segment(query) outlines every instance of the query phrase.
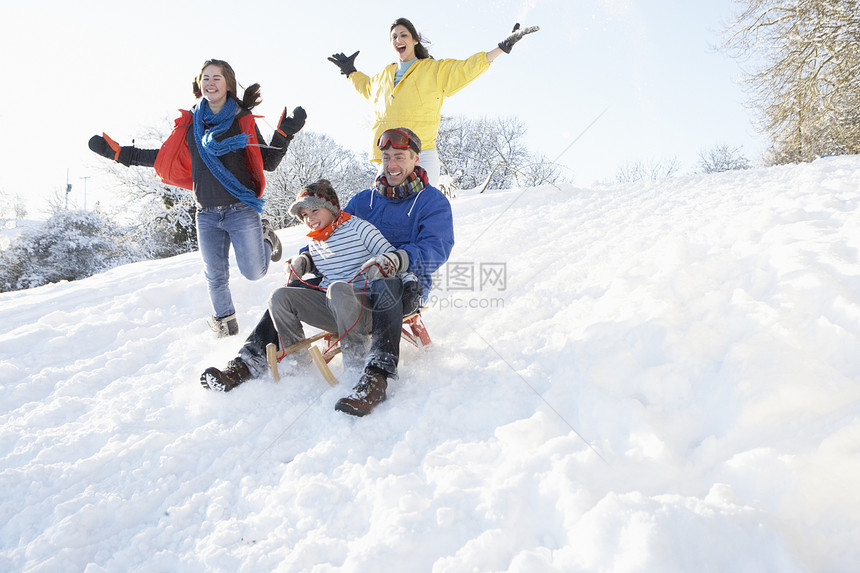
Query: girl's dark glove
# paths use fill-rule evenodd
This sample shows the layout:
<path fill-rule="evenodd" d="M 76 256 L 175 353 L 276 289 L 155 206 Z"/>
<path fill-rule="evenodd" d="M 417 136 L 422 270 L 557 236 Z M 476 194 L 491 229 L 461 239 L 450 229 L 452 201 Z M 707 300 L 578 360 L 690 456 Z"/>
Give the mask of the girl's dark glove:
<path fill-rule="evenodd" d="M 334 54 L 327 59 L 340 68 L 342 74 L 348 77 L 352 73 L 356 71 L 354 64 L 355 60 L 360 51 L 356 51 L 355 53 L 348 57 L 343 53 Z"/>
<path fill-rule="evenodd" d="M 504 52 L 509 54 L 514 44 L 520 40 L 524 35 L 533 33 L 539 30 L 539 26 L 531 26 L 520 30 L 520 24 L 516 23 L 510 35 L 504 40 L 498 44 L 499 48 L 503 50 Z"/>
<path fill-rule="evenodd" d="M 126 166 L 130 166 L 133 147 L 122 147 L 104 133 L 101 136 L 95 135 L 90 139 L 88 144 L 90 149 L 100 155 L 111 160 L 118 162 Z"/>
<path fill-rule="evenodd" d="M 277 130 L 280 134 L 286 137 L 289 137 L 301 130 L 305 123 L 307 115 L 304 109 L 300 106 L 295 108 L 290 116 L 287 115 L 287 110 L 285 107 L 280 118 Z"/>

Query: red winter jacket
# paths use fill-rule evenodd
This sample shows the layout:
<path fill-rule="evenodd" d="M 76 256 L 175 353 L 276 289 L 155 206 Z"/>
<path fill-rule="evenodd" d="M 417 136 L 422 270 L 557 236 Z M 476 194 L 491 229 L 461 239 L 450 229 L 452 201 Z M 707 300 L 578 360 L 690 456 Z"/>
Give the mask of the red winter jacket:
<path fill-rule="evenodd" d="M 154 164 L 156 172 L 164 183 L 184 188 L 189 190 L 193 189 L 191 157 L 186 138 L 188 129 L 192 126 L 193 114 L 187 110 L 180 110 L 180 116 L 175 121 L 174 128 L 171 134 L 163 144 L 158 152 Z M 239 117 L 237 121 L 243 133 L 249 135 L 249 142 L 245 149 L 246 163 L 253 182 L 253 188 L 257 197 L 261 197 L 265 187 L 264 164 L 260 150 L 255 121 L 256 116 L 248 113 Z"/>

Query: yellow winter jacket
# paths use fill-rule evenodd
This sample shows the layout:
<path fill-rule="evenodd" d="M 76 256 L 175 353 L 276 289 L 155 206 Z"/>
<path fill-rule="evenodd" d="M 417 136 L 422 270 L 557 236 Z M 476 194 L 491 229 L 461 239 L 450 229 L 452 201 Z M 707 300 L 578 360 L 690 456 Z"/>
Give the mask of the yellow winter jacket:
<path fill-rule="evenodd" d="M 372 78 L 358 71 L 351 73 L 348 78 L 357 92 L 374 106 L 372 150 L 370 156 L 372 161 L 380 162 L 382 155 L 376 144 L 381 133 L 390 128 L 407 127 L 416 133 L 421 140 L 423 149 L 435 148 L 441 117 L 441 108 L 444 98 L 455 94 L 489 68 L 486 52 L 480 52 L 465 60 L 446 59 L 438 60 L 428 58 L 415 61 L 398 84 L 394 87 L 394 79 L 397 63 L 392 63 Z"/>

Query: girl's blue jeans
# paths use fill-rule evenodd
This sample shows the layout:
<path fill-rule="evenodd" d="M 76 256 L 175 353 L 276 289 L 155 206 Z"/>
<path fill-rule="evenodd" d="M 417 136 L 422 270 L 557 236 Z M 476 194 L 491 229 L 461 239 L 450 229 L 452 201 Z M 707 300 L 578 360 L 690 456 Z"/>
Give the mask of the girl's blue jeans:
<path fill-rule="evenodd" d="M 231 245 L 235 250 L 235 256 L 240 273 L 249 280 L 258 280 L 267 274 L 272 248 L 268 242 L 264 241 L 260 216 L 255 210 L 241 202 L 225 206 L 199 208 L 196 215 L 198 243 L 204 264 L 204 274 L 207 281 L 210 299 L 216 317 L 221 318 L 236 313 L 229 286 L 229 257 Z"/>

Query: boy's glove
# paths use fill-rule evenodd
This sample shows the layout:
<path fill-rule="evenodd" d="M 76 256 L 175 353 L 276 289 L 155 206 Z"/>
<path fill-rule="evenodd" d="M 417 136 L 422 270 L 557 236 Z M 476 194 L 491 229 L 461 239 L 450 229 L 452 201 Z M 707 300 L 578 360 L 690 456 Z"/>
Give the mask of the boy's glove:
<path fill-rule="evenodd" d="M 399 272 L 407 269 L 409 265 L 409 257 L 407 252 L 401 249 L 375 256 L 367 261 L 362 267 L 360 272 L 364 273 L 369 280 L 374 280 L 393 277 Z"/>
<path fill-rule="evenodd" d="M 504 52 L 509 54 L 514 44 L 520 40 L 524 35 L 533 33 L 539 30 L 539 26 L 531 26 L 520 30 L 520 24 L 516 23 L 510 35 L 504 40 L 498 44 L 498 47 L 504 51 Z"/>
<path fill-rule="evenodd" d="M 301 130 L 305 123 L 307 115 L 304 109 L 300 106 L 293 110 L 292 115 L 288 116 L 286 106 L 280 118 L 277 130 L 280 134 L 286 137 L 289 137 Z"/>
<path fill-rule="evenodd" d="M 88 144 L 90 149 L 100 155 L 111 160 L 121 163 L 126 166 L 131 165 L 131 147 L 122 147 L 110 138 L 104 132 L 101 136 L 95 135 L 89 140 Z"/>
<path fill-rule="evenodd" d="M 360 51 L 356 51 L 355 53 L 348 57 L 343 53 L 334 54 L 327 59 L 340 68 L 342 74 L 348 77 L 352 73 L 356 71 L 354 64 L 355 60 Z"/>
<path fill-rule="evenodd" d="M 285 272 L 287 275 L 287 281 L 288 283 L 295 278 L 301 278 L 313 268 L 313 262 L 307 254 L 303 253 L 285 261 Z"/>

